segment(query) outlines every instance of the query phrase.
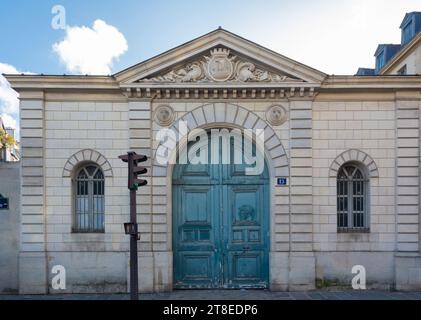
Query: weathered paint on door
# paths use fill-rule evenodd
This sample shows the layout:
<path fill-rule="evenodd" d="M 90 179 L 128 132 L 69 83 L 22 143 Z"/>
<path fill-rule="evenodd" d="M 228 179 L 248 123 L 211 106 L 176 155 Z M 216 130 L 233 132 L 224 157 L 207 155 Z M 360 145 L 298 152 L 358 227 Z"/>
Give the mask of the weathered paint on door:
<path fill-rule="evenodd" d="M 176 166 L 173 177 L 173 237 L 174 259 L 174 287 L 179 289 L 194 288 L 267 288 L 269 280 L 269 265 L 268 261 L 269 241 L 269 203 L 268 174 L 266 164 L 264 172 L 258 176 L 245 176 L 245 165 L 196 165 L 188 164 Z"/>

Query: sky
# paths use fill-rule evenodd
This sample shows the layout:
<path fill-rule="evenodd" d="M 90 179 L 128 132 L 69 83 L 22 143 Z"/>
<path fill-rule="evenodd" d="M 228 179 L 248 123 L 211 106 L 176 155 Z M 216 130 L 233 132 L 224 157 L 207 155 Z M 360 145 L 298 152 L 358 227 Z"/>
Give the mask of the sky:
<path fill-rule="evenodd" d="M 359 67 L 374 67 L 374 53 L 379 43 L 400 43 L 400 24 L 406 12 L 421 11 L 421 0 L 222 0 L 68 0 L 0 0 L 0 73 L 87 74 L 112 74 L 209 32 L 220 26 L 243 37 L 328 74 L 354 74 Z M 6 125 L 18 128 L 18 105 L 17 94 L 11 90 L 6 80 L 0 76 L 0 114 Z"/>

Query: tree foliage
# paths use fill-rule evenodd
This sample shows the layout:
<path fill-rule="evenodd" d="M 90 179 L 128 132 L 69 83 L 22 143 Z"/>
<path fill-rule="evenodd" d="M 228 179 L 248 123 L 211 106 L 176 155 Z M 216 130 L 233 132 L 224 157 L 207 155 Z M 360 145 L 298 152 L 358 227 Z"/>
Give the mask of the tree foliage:
<path fill-rule="evenodd" d="M 0 149 L 5 148 L 11 147 L 17 144 L 14 138 L 10 135 L 2 128 L 0 128 Z"/>

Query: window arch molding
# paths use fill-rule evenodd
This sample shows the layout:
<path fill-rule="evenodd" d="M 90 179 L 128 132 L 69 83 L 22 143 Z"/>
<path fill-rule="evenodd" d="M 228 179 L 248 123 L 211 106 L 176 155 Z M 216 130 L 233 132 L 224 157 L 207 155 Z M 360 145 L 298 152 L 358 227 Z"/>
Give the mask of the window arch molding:
<path fill-rule="evenodd" d="M 344 152 L 337 157 L 332 163 L 330 167 L 329 173 L 329 177 L 333 178 L 337 178 L 339 171 L 344 165 L 348 163 L 352 163 L 352 162 L 361 164 L 367 179 L 378 178 L 379 176 L 379 171 L 377 166 L 374 160 L 366 153 L 360 150 L 352 149 Z"/>
<path fill-rule="evenodd" d="M 97 151 L 90 149 L 85 149 L 79 151 L 71 156 L 67 161 L 64 167 L 63 172 L 63 177 L 72 178 L 74 173 L 78 169 L 81 164 L 89 162 L 93 163 L 99 166 L 103 173 L 106 178 L 113 177 L 113 173 L 111 165 L 108 161 L 102 154 Z"/>

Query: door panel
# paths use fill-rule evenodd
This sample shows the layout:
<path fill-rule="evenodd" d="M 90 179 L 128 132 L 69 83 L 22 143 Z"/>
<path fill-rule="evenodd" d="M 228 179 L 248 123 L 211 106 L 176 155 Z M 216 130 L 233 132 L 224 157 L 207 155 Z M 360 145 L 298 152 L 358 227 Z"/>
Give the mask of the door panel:
<path fill-rule="evenodd" d="M 200 254 L 196 251 L 183 251 L 178 253 L 177 261 L 179 270 L 180 271 L 177 275 L 175 286 L 180 289 L 191 288 L 217 288 L 217 282 L 215 278 L 215 268 L 214 264 L 215 258 L 214 253 L 210 252 L 200 251 Z"/>
<path fill-rule="evenodd" d="M 224 216 L 226 220 L 225 225 L 228 226 L 227 234 L 225 238 L 225 250 L 224 254 L 227 258 L 227 286 L 231 288 L 248 287 L 263 288 L 268 286 L 268 223 L 267 209 L 268 203 L 264 201 L 266 192 L 264 185 L 226 185 L 225 209 Z"/>
<path fill-rule="evenodd" d="M 210 185 L 176 185 L 174 188 L 174 221 L 173 225 L 174 239 L 175 271 L 175 287 L 182 288 L 215 288 L 217 280 L 215 274 L 215 264 L 217 260 L 216 253 L 216 246 L 218 242 L 215 226 L 219 225 L 217 211 L 213 205 L 217 200 L 214 186 Z"/>
<path fill-rule="evenodd" d="M 244 165 L 224 165 L 177 165 L 174 171 L 173 182 L 173 237 L 174 259 L 174 287 L 179 289 L 196 288 L 268 288 L 269 274 L 268 254 L 269 240 L 268 228 L 269 224 L 269 207 L 268 176 L 267 167 L 260 176 L 246 176 Z"/>
<path fill-rule="evenodd" d="M 229 256 L 228 265 L 230 270 L 228 278 L 228 287 L 233 288 L 241 288 L 245 287 L 256 288 L 267 288 L 267 283 L 262 277 L 262 267 L 264 263 L 263 254 L 259 251 L 252 252 L 254 251 L 240 252 L 230 252 L 228 258 Z"/>

